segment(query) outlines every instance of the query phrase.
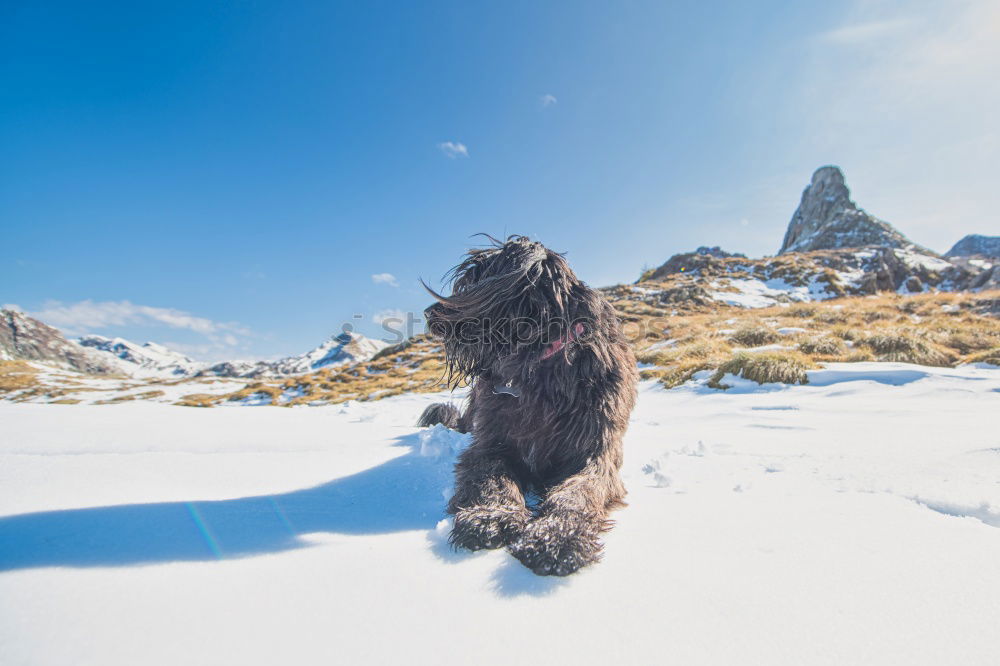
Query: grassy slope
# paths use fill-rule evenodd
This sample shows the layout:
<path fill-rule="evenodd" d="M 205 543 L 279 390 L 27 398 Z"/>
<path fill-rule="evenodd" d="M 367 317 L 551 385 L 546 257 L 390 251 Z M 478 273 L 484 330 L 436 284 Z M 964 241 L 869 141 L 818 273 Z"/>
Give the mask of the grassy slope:
<path fill-rule="evenodd" d="M 744 309 L 695 298 L 671 302 L 679 281 L 670 277 L 664 281 L 644 281 L 641 290 L 625 285 L 603 290 L 619 312 L 646 379 L 658 379 L 669 387 L 679 385 L 701 370 L 717 370 L 714 385 L 723 387 L 722 376 L 728 372 L 760 381 L 805 382 L 805 370 L 825 361 L 897 361 L 936 366 L 952 366 L 970 362 L 989 362 L 1000 366 L 1000 323 L 995 316 L 1000 291 L 973 293 L 930 293 L 904 296 L 891 293 L 844 297 L 821 302 L 787 304 L 761 309 Z M 176 404 L 205 407 L 246 399 L 285 406 L 340 403 L 349 400 L 374 400 L 406 392 L 440 391 L 443 372 L 441 345 L 426 336 L 416 336 L 407 347 L 387 350 L 368 362 L 281 380 L 262 380 L 249 383 L 235 391 L 185 394 Z M 74 402 L 92 391 L 68 376 L 57 386 L 50 385 L 25 362 L 0 362 L 0 392 L 16 399 Z M 190 383 L 193 389 L 199 380 L 129 381 L 126 392 L 102 402 L 155 398 L 161 386 Z"/>
<path fill-rule="evenodd" d="M 683 382 L 696 371 L 723 367 L 737 375 L 744 365 L 751 367 L 745 376 L 773 381 L 802 381 L 805 369 L 824 361 L 899 361 L 944 367 L 974 361 L 1000 362 L 1000 322 L 982 312 L 1000 293 L 944 293 L 907 296 L 885 294 L 751 310 L 717 304 L 686 307 L 658 306 L 628 298 L 629 291 L 615 289 L 608 294 L 617 308 L 643 368 L 643 378 L 658 378 L 670 387 Z M 440 391 L 443 369 L 440 345 L 425 336 L 418 336 L 408 348 L 350 368 L 320 372 L 281 381 L 255 382 L 227 396 L 187 396 L 181 404 L 208 405 L 267 393 L 276 400 L 282 393 L 300 394 L 284 403 L 288 405 L 376 399 L 409 391 Z M 768 345 L 765 352 L 744 352 Z"/>

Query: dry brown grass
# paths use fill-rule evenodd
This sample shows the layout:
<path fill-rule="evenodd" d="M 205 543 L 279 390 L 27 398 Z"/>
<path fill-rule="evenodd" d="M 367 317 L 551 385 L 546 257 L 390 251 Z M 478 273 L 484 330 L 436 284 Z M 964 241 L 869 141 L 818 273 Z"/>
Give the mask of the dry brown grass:
<path fill-rule="evenodd" d="M 959 356 L 951 350 L 935 344 L 904 329 L 890 329 L 885 331 L 863 337 L 858 341 L 857 345 L 870 349 L 878 361 L 913 363 L 920 365 L 944 367 L 951 366 L 958 360 Z"/>
<path fill-rule="evenodd" d="M 310 374 L 284 379 L 255 381 L 236 391 L 217 395 L 202 394 L 186 395 L 177 404 L 188 406 L 208 407 L 228 401 L 235 402 L 248 399 L 258 400 L 265 404 L 286 407 L 309 405 L 337 404 L 349 400 L 374 400 L 410 392 L 425 392 L 441 390 L 440 382 L 444 374 L 444 367 L 440 358 L 440 346 L 427 336 L 415 336 L 408 345 L 401 345 L 393 352 L 381 355 L 367 362 L 353 366 L 321 370 Z"/>
<path fill-rule="evenodd" d="M 810 363 L 829 362 L 896 361 L 943 366 L 996 359 L 1000 341 L 1000 322 L 981 304 L 994 302 L 997 295 L 954 293 L 941 294 L 929 293 L 910 296 L 891 294 L 843 298 L 825 302 L 798 304 L 753 310 L 722 306 L 677 311 L 665 318 L 659 316 L 648 329 L 656 334 L 642 335 L 637 356 L 641 362 L 656 365 L 639 373 L 645 379 L 658 379 L 668 387 L 679 385 L 700 370 L 716 369 L 730 360 L 735 347 L 750 347 L 777 342 L 798 344 L 797 352 Z M 807 328 L 807 333 L 780 337 L 775 330 L 784 327 Z M 669 338 L 677 340 L 673 346 L 648 349 L 657 342 Z M 725 336 L 718 332 L 724 329 L 736 329 L 735 333 Z M 643 321 L 640 317 L 631 326 L 641 326 Z"/>
<path fill-rule="evenodd" d="M 1000 347 L 969 355 L 969 356 L 962 360 L 965 363 L 986 363 L 997 366 L 1000 366 Z"/>
<path fill-rule="evenodd" d="M 710 369 L 712 364 L 704 361 L 685 361 L 666 369 L 658 377 L 661 384 L 668 388 L 673 388 L 682 384 L 690 380 L 699 371 Z"/>
<path fill-rule="evenodd" d="M 689 360 L 705 360 L 728 352 L 730 348 L 729 344 L 719 339 L 708 338 L 659 349 L 641 351 L 637 353 L 637 360 L 642 363 L 647 363 L 661 366 L 665 366 Z"/>
<path fill-rule="evenodd" d="M 739 329 L 730 336 L 730 341 L 744 347 L 756 347 L 774 343 L 778 341 L 780 337 L 773 329 L 764 326 L 756 325 L 749 325 Z"/>
<path fill-rule="evenodd" d="M 799 343 L 799 351 L 814 358 L 821 357 L 825 358 L 834 357 L 841 357 L 847 353 L 847 347 L 840 338 L 830 335 L 808 338 Z"/>
<path fill-rule="evenodd" d="M 991 334 L 987 332 L 952 331 L 947 333 L 947 338 L 941 342 L 948 347 L 955 350 L 959 353 L 968 355 L 974 353 L 992 349 L 1000 346 L 1000 335 L 996 334 Z"/>
<path fill-rule="evenodd" d="M 149 400 L 161 397 L 166 394 L 161 390 L 152 390 L 143 392 L 130 394 L 123 394 L 109 399 L 96 401 L 92 404 L 98 405 L 117 404 L 138 400 Z"/>
<path fill-rule="evenodd" d="M 718 367 L 708 384 L 715 388 L 728 388 L 721 382 L 726 374 L 732 374 L 762 384 L 769 383 L 802 384 L 808 383 L 807 370 L 816 366 L 808 357 L 798 352 L 783 351 L 781 352 L 760 352 L 756 353 L 738 352 L 727 361 Z"/>
<path fill-rule="evenodd" d="M 219 396 L 211 394 L 190 394 L 182 397 L 179 401 L 173 404 L 181 406 L 198 407 L 213 407 L 220 401 Z"/>
<path fill-rule="evenodd" d="M 822 310 L 821 306 L 811 303 L 802 303 L 789 306 L 785 312 L 787 317 L 810 319 L 816 317 Z"/>
<path fill-rule="evenodd" d="M 40 385 L 37 378 L 38 371 L 28 363 L 24 361 L 6 361 L 0 361 L 0 393 L 7 393 L 26 390 Z"/>

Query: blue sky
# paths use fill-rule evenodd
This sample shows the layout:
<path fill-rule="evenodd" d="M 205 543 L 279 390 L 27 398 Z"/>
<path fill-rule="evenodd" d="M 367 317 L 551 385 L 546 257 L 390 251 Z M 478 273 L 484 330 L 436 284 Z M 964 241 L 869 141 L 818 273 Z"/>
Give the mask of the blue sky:
<path fill-rule="evenodd" d="M 811 171 L 827 162 L 842 165 L 857 202 L 922 244 L 942 252 L 965 233 L 1000 233 L 996 179 L 1000 6 L 994 2 L 804 2 L 384 3 L 380 2 L 140 3 L 54 3 L 41 1 L 4 7 L 0 21 L 0 298 L 74 334 L 86 331 L 163 342 L 206 360 L 239 357 L 267 358 L 306 351 L 349 322 L 367 335 L 380 336 L 379 319 L 394 311 L 420 311 L 428 302 L 416 280 L 436 281 L 480 232 L 530 234 L 567 255 L 581 277 L 596 286 L 634 280 L 642 268 L 704 243 L 758 256 L 775 252 Z"/>

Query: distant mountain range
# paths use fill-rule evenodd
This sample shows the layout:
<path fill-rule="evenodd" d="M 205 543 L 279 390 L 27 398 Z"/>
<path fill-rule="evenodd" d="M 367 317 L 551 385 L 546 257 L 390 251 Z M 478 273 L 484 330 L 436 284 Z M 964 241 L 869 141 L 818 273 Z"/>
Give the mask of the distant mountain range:
<path fill-rule="evenodd" d="M 203 376 L 243 378 L 271 378 L 299 375 L 322 369 L 366 360 L 388 345 L 354 333 L 340 333 L 307 353 L 272 361 L 227 361 L 213 364 L 196 361 L 178 352 L 153 342 L 139 344 L 120 338 L 109 338 L 97 335 L 87 335 L 74 340 L 66 338 L 60 331 L 16 310 L 0 309 L 0 360 L 25 360 L 42 362 L 89 374 L 139 377 L 180 378 Z"/>
<path fill-rule="evenodd" d="M 658 268 L 646 271 L 637 283 L 656 282 L 655 288 L 632 287 L 659 304 L 703 306 L 721 302 L 744 307 L 764 307 L 770 304 L 890 291 L 913 294 L 929 290 L 958 291 L 1000 288 L 1000 237 L 968 235 L 943 256 L 914 243 L 888 223 L 869 214 L 852 201 L 843 172 L 834 165 L 816 169 L 789 224 L 777 256 L 753 259 L 710 246 L 675 255 Z M 273 361 L 226 361 L 212 364 L 199 362 L 156 343 L 137 344 L 123 339 L 89 335 L 70 341 L 57 330 L 18 311 L 0 310 L 0 360 L 40 361 L 89 374 L 171 378 L 212 377 L 257 379 L 289 377 L 370 360 L 388 345 L 354 333 L 337 334 L 309 352 Z M 604 289 L 612 298 L 619 287 Z"/>

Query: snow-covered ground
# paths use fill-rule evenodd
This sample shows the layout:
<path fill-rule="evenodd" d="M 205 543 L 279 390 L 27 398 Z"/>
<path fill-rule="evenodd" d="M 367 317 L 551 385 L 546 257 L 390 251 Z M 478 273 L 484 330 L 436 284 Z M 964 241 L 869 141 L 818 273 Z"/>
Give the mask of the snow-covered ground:
<path fill-rule="evenodd" d="M 552 663 L 805 664 L 998 664 L 1000 656 L 1000 369 L 935 369 L 899 364 L 843 364 L 810 373 L 811 386 L 760 386 L 729 377 L 725 394 L 695 382 L 669 392 L 645 383 L 628 436 L 624 476 L 631 494 L 607 540 L 606 561 L 567 579 L 536 578 L 503 551 L 469 555 L 449 552 L 441 519 L 454 454 L 466 438 L 440 428 L 421 431 L 410 425 L 433 396 L 421 395 L 323 408 L 201 410 L 143 402 L 100 407 L 0 403 L 0 662 L 4 664 Z"/>
<path fill-rule="evenodd" d="M 783 302 L 793 301 L 800 302 L 831 299 L 835 294 L 826 291 L 826 286 L 813 277 L 807 286 L 795 286 L 780 278 L 765 281 L 755 278 L 744 279 L 730 278 L 711 282 L 711 287 L 728 287 L 737 291 L 714 291 L 710 292 L 713 299 L 731 305 L 747 308 L 764 308 L 773 306 Z"/>

